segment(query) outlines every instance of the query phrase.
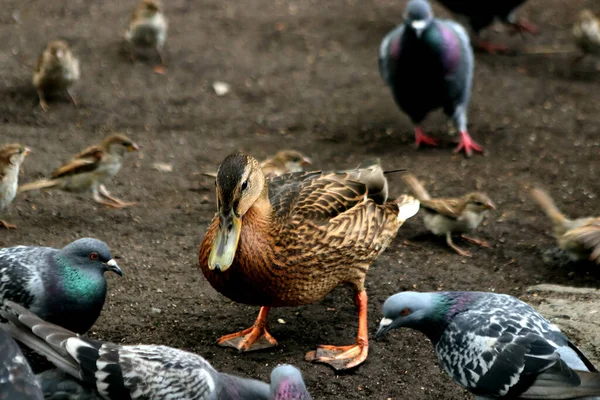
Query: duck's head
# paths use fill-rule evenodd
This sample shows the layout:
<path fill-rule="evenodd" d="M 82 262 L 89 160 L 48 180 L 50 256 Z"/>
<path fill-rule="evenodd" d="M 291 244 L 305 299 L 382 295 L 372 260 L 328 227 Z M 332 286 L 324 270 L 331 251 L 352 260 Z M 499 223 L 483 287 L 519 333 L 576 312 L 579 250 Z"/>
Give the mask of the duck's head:
<path fill-rule="evenodd" d="M 216 186 L 217 203 L 219 222 L 217 233 L 209 255 L 208 265 L 211 270 L 224 271 L 230 267 L 235 256 L 240 236 L 244 215 L 260 200 L 268 200 L 267 193 L 267 186 L 265 178 L 258 161 L 252 157 L 240 154 L 235 154 L 227 157 L 220 165 L 215 182 Z"/>

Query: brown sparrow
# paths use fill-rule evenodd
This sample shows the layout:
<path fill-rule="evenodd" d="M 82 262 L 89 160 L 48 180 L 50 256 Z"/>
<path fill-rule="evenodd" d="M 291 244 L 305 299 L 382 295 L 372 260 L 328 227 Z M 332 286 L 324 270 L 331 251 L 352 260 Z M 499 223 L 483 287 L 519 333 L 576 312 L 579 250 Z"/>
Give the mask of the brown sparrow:
<path fill-rule="evenodd" d="M 489 210 L 495 210 L 495 206 L 492 201 L 486 194 L 479 192 L 472 192 L 458 198 L 444 198 L 432 199 L 414 175 L 406 174 L 402 178 L 410 188 L 421 203 L 421 208 L 424 213 L 423 219 L 426 228 L 434 234 L 440 236 L 445 236 L 447 244 L 460 255 L 470 257 L 470 253 L 460 248 L 453 243 L 452 238 L 452 233 L 460 233 L 462 238 L 468 241 L 483 247 L 489 247 L 488 243 L 464 235 L 465 233 L 473 231 L 479 227 Z"/>
<path fill-rule="evenodd" d="M 0 148 L 0 212 L 7 208 L 9 204 L 13 201 L 17 193 L 18 182 L 18 178 L 20 167 L 25 158 L 32 150 L 20 144 L 10 144 Z M 0 219 L 0 225 L 7 229 L 16 229 L 16 225 L 10 224 Z"/>
<path fill-rule="evenodd" d="M 295 150 L 282 150 L 275 154 L 275 155 L 264 160 L 260 165 L 266 177 L 273 176 L 277 176 L 292 172 L 299 172 L 304 171 L 306 167 L 313 165 L 310 159 L 299 152 Z"/>
<path fill-rule="evenodd" d="M 74 105 L 78 105 L 75 99 L 69 91 L 69 87 L 79 80 L 80 74 L 79 61 L 73 54 L 68 44 L 64 41 L 60 40 L 50 42 L 39 58 L 33 76 L 33 84 L 37 91 L 41 108 L 46 112 L 48 108 L 45 98 L 45 94 L 64 90 Z"/>
<path fill-rule="evenodd" d="M 125 34 L 125 38 L 130 45 L 133 46 L 133 50 L 142 49 L 153 49 L 157 52 L 162 66 L 154 70 L 157 72 L 164 72 L 164 58 L 162 52 L 163 47 L 167 37 L 168 23 L 162 11 L 162 5 L 160 0 L 142 0 L 135 9 L 130 21 L 129 26 Z"/>
<path fill-rule="evenodd" d="M 19 193 L 27 191 L 45 188 L 55 188 L 69 192 L 91 192 L 94 200 L 98 203 L 115 208 L 122 208 L 137 204 L 124 202 L 110 195 L 105 186 L 120 170 L 125 153 L 139 150 L 139 146 L 126 136 L 116 134 L 106 137 L 102 143 L 88 147 L 68 162 L 54 171 L 49 179 L 42 180 L 24 185 L 19 188 Z"/>
<path fill-rule="evenodd" d="M 557 207 L 548 194 L 539 188 L 534 188 L 531 193 L 532 197 L 540 206 L 545 213 L 551 220 L 553 224 L 553 232 L 560 248 L 566 252 L 572 260 L 592 260 L 600 265 L 600 217 L 593 217 L 581 218 L 572 220 L 567 218 Z"/>
<path fill-rule="evenodd" d="M 583 50 L 584 54 L 591 54 L 600 55 L 600 21 L 591 11 L 586 9 L 580 12 L 579 19 L 573 27 L 573 33 L 577 45 Z"/>
<path fill-rule="evenodd" d="M 306 167 L 312 165 L 312 160 L 296 150 L 282 150 L 261 162 L 260 165 L 265 177 L 272 177 L 294 172 L 300 172 L 305 171 Z M 217 174 L 216 172 L 204 172 L 199 174 L 211 177 L 216 178 Z"/>

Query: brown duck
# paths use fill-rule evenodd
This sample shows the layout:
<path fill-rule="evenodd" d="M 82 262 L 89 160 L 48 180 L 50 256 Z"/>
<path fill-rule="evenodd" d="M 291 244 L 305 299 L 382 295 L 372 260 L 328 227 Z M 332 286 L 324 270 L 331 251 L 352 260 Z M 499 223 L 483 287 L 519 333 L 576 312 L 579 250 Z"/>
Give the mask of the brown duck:
<path fill-rule="evenodd" d="M 320 345 L 318 349 L 307 354 L 307 360 L 327 363 L 337 369 L 352 368 L 362 363 L 368 355 L 367 298 L 364 283 L 368 267 L 390 243 L 403 223 L 418 211 L 419 201 L 405 195 L 394 201 L 387 201 L 387 181 L 379 164 L 375 163 L 351 171 L 335 173 L 301 172 L 265 178 L 258 161 L 250 156 L 235 154 L 227 157 L 219 167 L 216 180 L 217 203 L 218 211 L 208 230 L 200 248 L 199 262 L 204 275 L 215 289 L 236 302 L 261 306 L 259 316 L 252 327 L 237 333 L 224 336 L 217 341 L 220 345 L 234 347 L 241 351 L 257 350 L 277 345 L 277 341 L 267 332 L 267 318 L 270 307 L 297 306 L 313 303 L 321 299 L 341 284 L 349 284 L 354 290 L 359 319 L 357 344 L 347 346 Z"/>

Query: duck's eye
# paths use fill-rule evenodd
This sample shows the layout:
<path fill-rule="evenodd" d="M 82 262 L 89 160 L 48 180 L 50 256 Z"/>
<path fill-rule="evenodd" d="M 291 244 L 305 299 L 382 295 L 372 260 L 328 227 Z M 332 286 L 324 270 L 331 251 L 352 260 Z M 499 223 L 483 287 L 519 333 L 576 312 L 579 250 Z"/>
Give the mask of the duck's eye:
<path fill-rule="evenodd" d="M 90 260 L 95 261 L 99 259 L 99 254 L 97 252 L 93 252 L 89 254 L 89 256 Z"/>
<path fill-rule="evenodd" d="M 248 185 L 248 180 L 246 180 L 242 183 L 241 188 L 241 190 L 244 191 L 247 189 Z"/>
<path fill-rule="evenodd" d="M 400 312 L 399 316 L 400 314 L 401 317 L 406 316 L 410 314 L 410 309 L 406 308 L 405 308 Z"/>

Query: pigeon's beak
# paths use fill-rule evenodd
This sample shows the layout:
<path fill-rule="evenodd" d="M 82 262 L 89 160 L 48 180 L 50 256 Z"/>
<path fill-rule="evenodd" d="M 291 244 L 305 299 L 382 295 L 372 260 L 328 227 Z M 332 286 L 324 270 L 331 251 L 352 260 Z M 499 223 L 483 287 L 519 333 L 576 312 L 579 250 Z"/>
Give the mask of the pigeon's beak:
<path fill-rule="evenodd" d="M 413 28 L 414 29 L 418 37 L 420 38 L 423 32 L 427 25 L 427 22 L 424 20 L 415 20 L 411 22 L 412 29 Z"/>
<path fill-rule="evenodd" d="M 109 270 L 114 272 L 120 276 L 123 276 L 123 272 L 118 265 L 114 259 L 110 259 L 106 264 L 109 268 Z"/>
<path fill-rule="evenodd" d="M 393 320 L 388 318 L 384 318 L 380 321 L 380 325 L 378 330 L 376 334 L 376 339 L 378 339 L 382 337 L 391 329 L 391 325 L 393 321 Z"/>

